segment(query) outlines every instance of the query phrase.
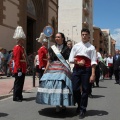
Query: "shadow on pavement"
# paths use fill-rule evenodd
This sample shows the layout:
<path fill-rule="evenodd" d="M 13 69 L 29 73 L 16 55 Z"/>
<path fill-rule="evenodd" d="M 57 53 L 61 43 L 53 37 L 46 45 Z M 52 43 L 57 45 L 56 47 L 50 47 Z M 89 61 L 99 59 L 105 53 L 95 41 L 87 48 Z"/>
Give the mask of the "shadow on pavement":
<path fill-rule="evenodd" d="M 40 115 L 54 118 L 63 118 L 70 117 L 70 118 L 78 115 L 76 113 L 76 108 L 75 107 L 73 108 L 67 108 L 66 110 L 62 110 L 58 113 L 56 112 L 56 108 L 54 107 L 52 108 L 45 108 L 37 112 L 40 114 Z"/>
<path fill-rule="evenodd" d="M 32 97 L 28 98 L 23 98 L 23 101 L 30 102 L 28 101 L 32 101 L 36 99 L 36 97 Z"/>
<path fill-rule="evenodd" d="M 107 111 L 99 110 L 88 110 L 86 114 L 86 118 L 88 116 L 101 116 L 108 115 L 108 112 Z"/>
<path fill-rule="evenodd" d="M 105 78 L 102 80 L 108 80 L 106 81 L 110 80 L 111 81 L 116 79 L 113 79 Z"/>
<path fill-rule="evenodd" d="M 108 87 L 100 86 L 98 87 L 95 88 L 106 88 Z"/>
<path fill-rule="evenodd" d="M 0 117 L 4 117 L 9 115 L 5 113 L 0 113 Z"/>
<path fill-rule="evenodd" d="M 106 96 L 100 95 L 93 95 L 92 98 L 99 98 L 104 97 Z"/>
<path fill-rule="evenodd" d="M 34 93 L 36 92 L 26 91 L 24 89 L 23 93 Z"/>

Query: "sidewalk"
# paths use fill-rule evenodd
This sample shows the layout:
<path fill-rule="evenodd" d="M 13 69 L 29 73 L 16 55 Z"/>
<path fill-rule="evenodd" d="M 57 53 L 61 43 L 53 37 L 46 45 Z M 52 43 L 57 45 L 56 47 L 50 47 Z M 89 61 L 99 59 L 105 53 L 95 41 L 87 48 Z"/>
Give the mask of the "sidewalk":
<path fill-rule="evenodd" d="M 0 78 L 0 100 L 10 96 L 12 96 L 13 92 L 10 92 L 13 87 L 15 77 L 14 79 L 14 77 L 10 77 L 2 76 L 2 78 Z M 24 91 L 31 90 L 33 87 L 33 77 L 31 76 L 26 76 L 25 79 L 24 88 L 23 89 Z M 35 86 L 36 88 L 39 84 L 39 80 L 37 80 L 39 79 L 35 80 Z"/>

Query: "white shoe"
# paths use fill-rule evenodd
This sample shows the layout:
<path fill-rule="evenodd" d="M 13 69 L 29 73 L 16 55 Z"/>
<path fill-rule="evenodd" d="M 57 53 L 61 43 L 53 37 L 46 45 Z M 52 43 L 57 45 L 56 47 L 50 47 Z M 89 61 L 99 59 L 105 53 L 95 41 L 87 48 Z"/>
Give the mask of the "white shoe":
<path fill-rule="evenodd" d="M 60 110 L 61 110 L 59 105 L 57 105 L 56 108 L 56 112 L 60 112 Z"/>

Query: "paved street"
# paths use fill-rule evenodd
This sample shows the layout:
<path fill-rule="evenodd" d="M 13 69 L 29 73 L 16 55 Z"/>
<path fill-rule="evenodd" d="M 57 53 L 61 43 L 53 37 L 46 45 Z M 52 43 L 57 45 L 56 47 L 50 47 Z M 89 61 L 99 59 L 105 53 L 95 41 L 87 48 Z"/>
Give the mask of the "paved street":
<path fill-rule="evenodd" d="M 76 107 L 68 107 L 66 111 L 67 112 L 55 113 L 55 107 L 40 105 L 35 103 L 35 100 L 37 88 L 33 88 L 32 90 L 24 92 L 23 96 L 27 99 L 22 102 L 14 102 L 12 101 L 12 97 L 7 98 L 0 101 L 0 120 L 78 120 L 78 115 L 75 114 Z M 87 111 L 86 116 L 84 119 L 85 120 L 120 120 L 120 97 L 120 85 L 116 84 L 113 84 L 116 82 L 113 80 L 102 80 L 104 81 L 100 81 L 100 87 L 98 88 L 94 88 L 93 91 L 93 98 L 89 98 L 89 102 Z"/>

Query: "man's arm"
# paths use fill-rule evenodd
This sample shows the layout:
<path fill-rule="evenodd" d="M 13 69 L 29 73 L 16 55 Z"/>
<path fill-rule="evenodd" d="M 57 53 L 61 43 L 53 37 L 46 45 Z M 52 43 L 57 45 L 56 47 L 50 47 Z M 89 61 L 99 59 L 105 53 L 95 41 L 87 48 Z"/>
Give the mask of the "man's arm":
<path fill-rule="evenodd" d="M 90 77 L 90 83 L 93 83 L 95 80 L 95 71 L 96 65 L 94 65 L 96 64 L 92 65 L 92 73 Z"/>

